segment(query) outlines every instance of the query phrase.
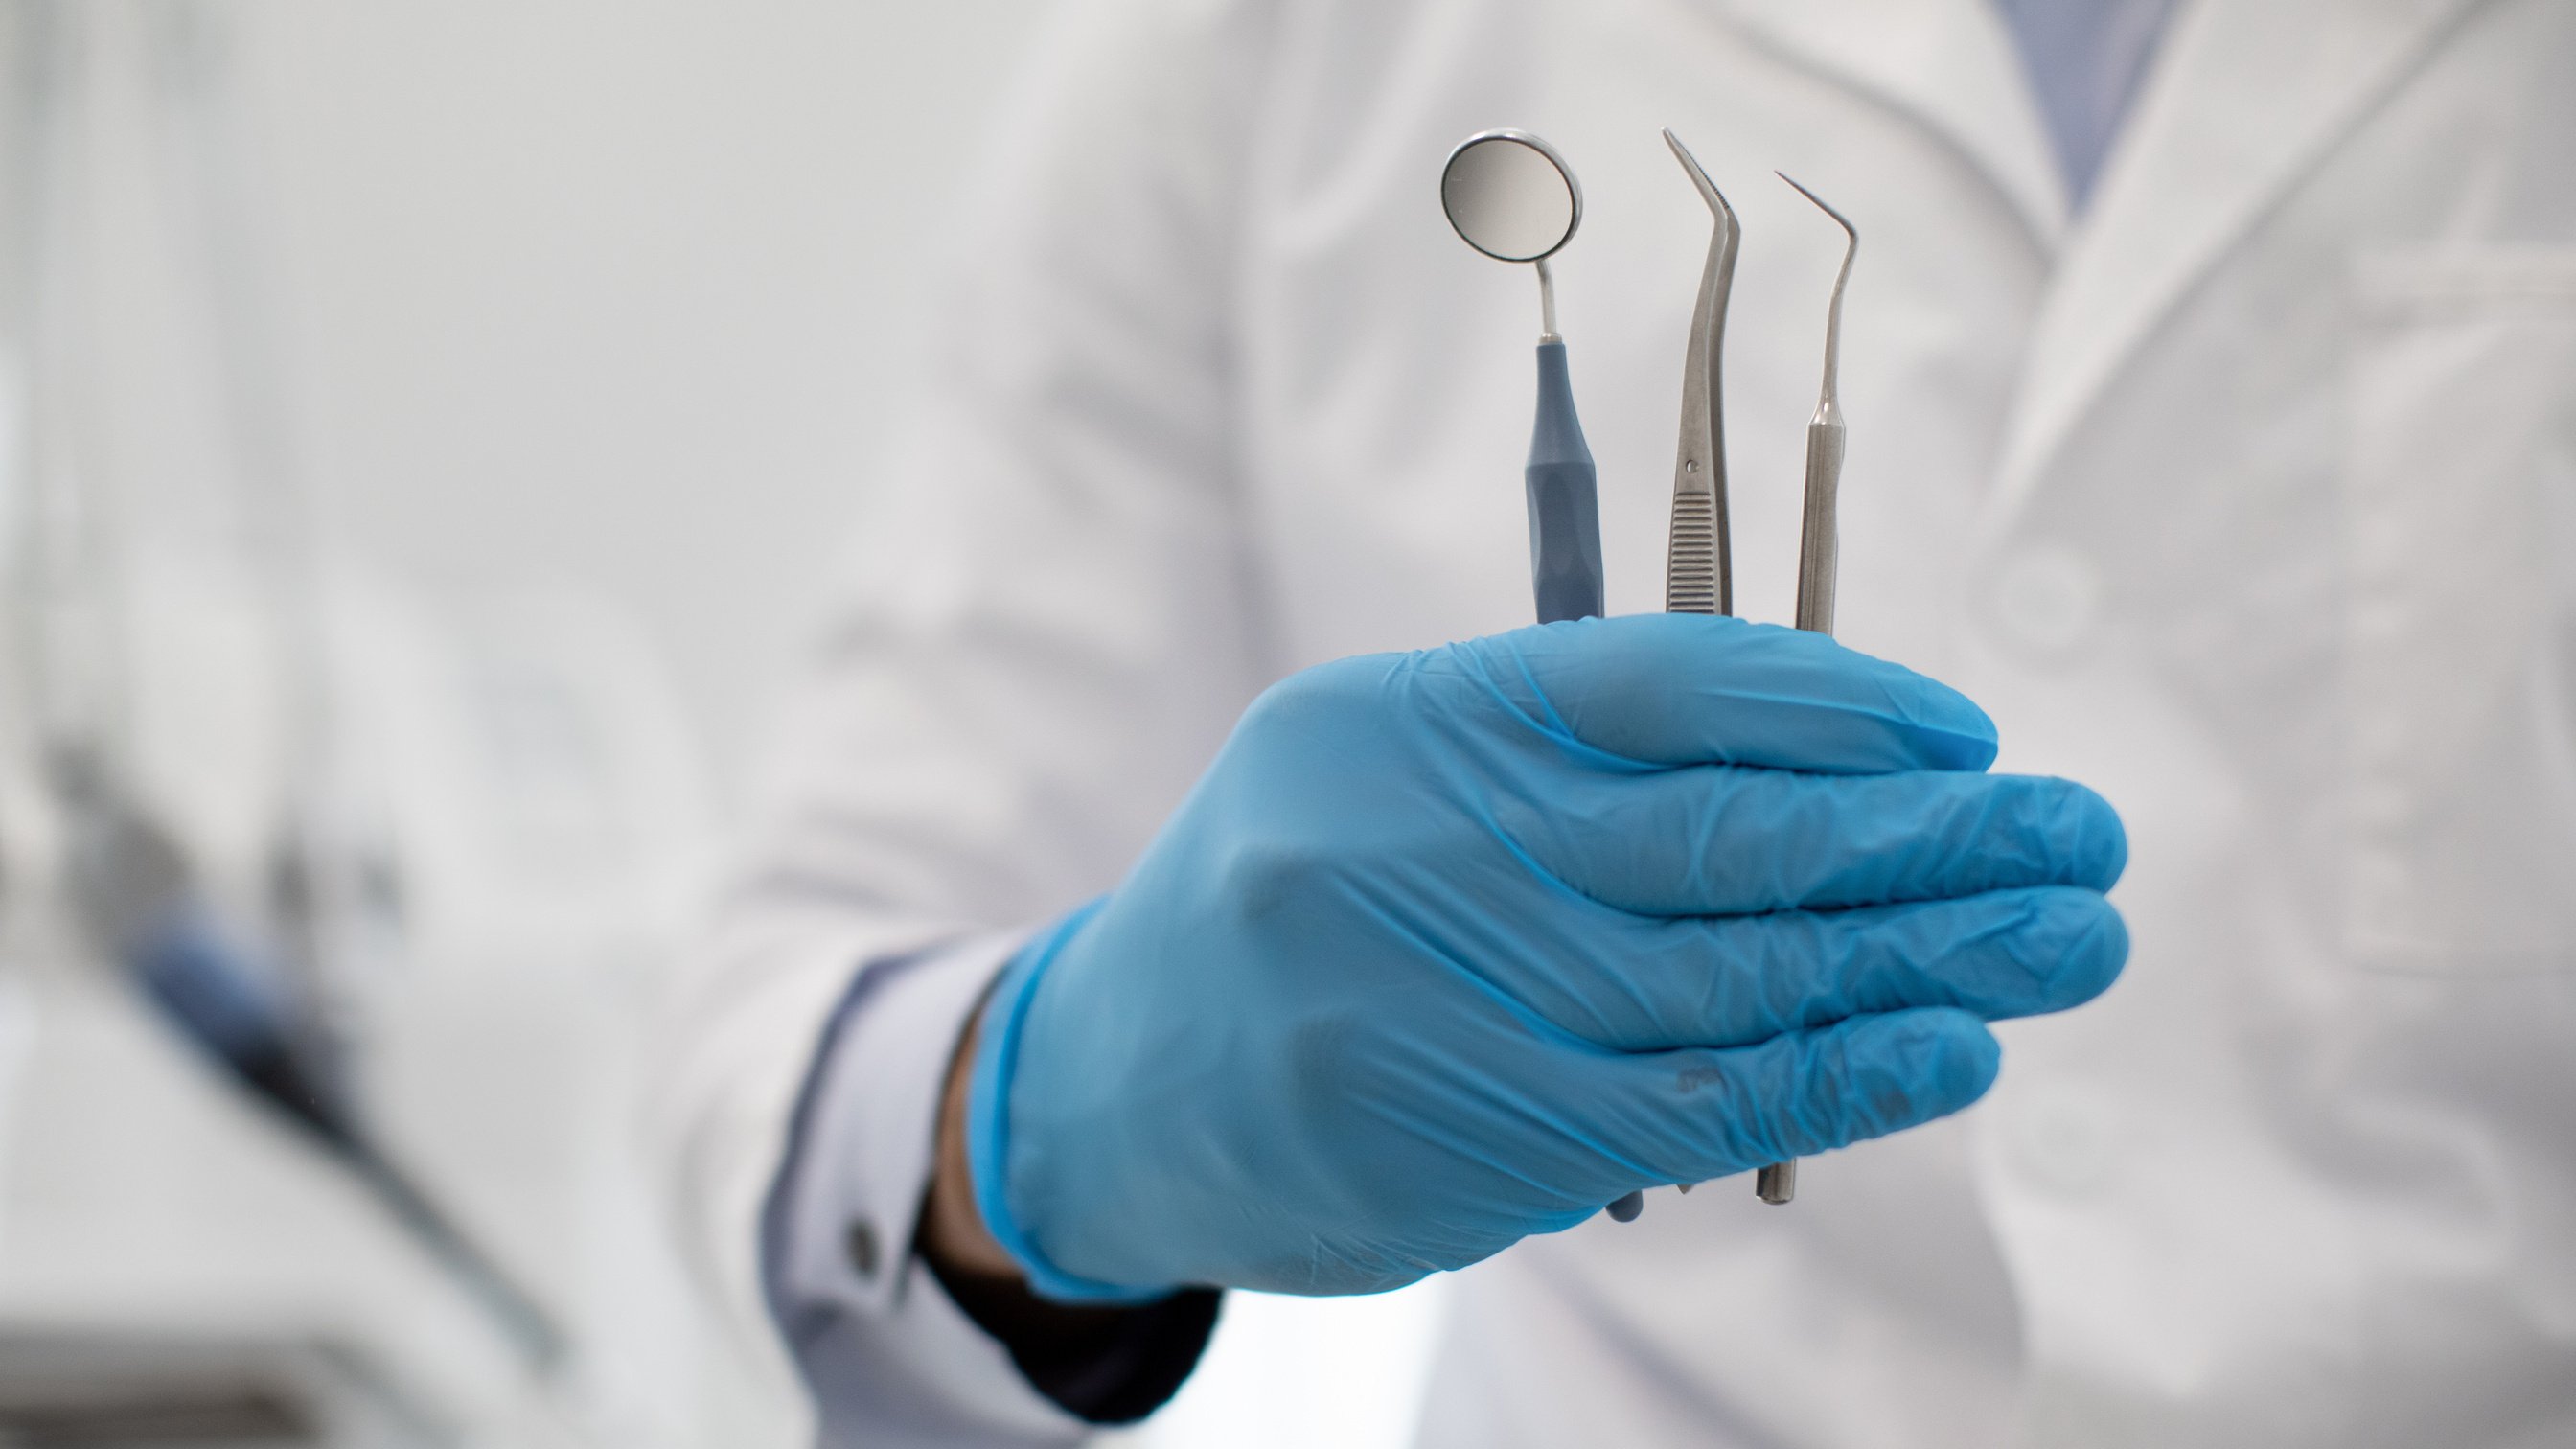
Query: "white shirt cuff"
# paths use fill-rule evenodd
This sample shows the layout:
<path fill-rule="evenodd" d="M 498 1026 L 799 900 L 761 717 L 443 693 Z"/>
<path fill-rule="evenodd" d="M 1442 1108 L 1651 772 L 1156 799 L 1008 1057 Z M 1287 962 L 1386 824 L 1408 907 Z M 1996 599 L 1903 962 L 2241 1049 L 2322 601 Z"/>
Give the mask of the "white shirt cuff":
<path fill-rule="evenodd" d="M 883 1422 L 883 1409 L 910 1420 L 937 1406 L 955 1413 L 954 1423 L 1016 1442 L 1074 1442 L 1084 1426 L 1029 1385 L 1000 1345 L 966 1319 L 913 1257 L 911 1246 L 934 1167 L 938 1107 L 955 1047 L 990 984 L 1026 937 L 1016 934 L 977 937 L 915 957 L 869 964 L 860 972 L 821 1046 L 766 1221 L 764 1255 L 771 1304 L 826 1424 Z M 870 1404 L 892 1391 L 909 1404 Z"/>

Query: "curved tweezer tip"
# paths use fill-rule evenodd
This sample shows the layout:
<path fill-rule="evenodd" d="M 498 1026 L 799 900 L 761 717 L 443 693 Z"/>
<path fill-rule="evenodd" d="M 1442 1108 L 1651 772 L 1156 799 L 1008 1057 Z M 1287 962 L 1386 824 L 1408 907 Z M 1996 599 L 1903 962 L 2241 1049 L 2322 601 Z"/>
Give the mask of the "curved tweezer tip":
<path fill-rule="evenodd" d="M 1712 210 L 1729 227 L 1736 225 L 1736 217 L 1731 207 L 1684 144 L 1670 128 L 1663 128 L 1662 135 Z"/>

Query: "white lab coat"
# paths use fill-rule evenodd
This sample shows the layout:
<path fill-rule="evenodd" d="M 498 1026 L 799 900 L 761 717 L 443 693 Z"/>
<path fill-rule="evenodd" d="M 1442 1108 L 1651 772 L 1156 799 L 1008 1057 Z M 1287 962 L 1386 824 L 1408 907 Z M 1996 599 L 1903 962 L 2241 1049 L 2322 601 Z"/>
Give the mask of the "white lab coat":
<path fill-rule="evenodd" d="M 1739 611 L 1789 616 L 1801 455 L 1839 235 L 1767 171 L 1791 173 L 1848 212 L 1863 237 L 1846 316 L 1843 638 L 1959 684 L 2000 721 L 2007 768 L 2064 773 L 2100 787 L 2129 822 L 2132 967 L 2098 1005 L 2009 1027 L 1999 1087 L 1962 1119 L 1810 1162 L 1794 1208 L 1761 1209 L 1742 1183 L 1652 1196 L 1644 1221 L 1529 1241 L 1463 1276 L 1423 1435 L 1428 1445 L 2564 1445 L 2576 1441 L 2576 5 L 2563 0 L 2210 0 L 2184 9 L 2082 222 L 2073 226 L 2008 38 L 1981 0 L 1099 0 L 1059 23 L 956 253 L 959 291 L 901 469 L 882 485 L 754 879 L 699 980 L 673 1095 L 683 1204 L 746 1304 L 756 1209 L 818 1021 L 857 963 L 961 929 L 1034 921 L 1112 883 L 1262 683 L 1306 663 L 1510 628 L 1530 612 L 1520 477 L 1533 385 L 1533 282 L 1462 247 L 1436 210 L 1437 166 L 1458 137 L 1504 123 L 1545 134 L 1582 173 L 1588 212 L 1557 273 L 1575 386 L 1598 460 L 1612 611 L 1656 609 L 1684 338 L 1708 217 L 1655 134 L 1676 127 L 1738 207 L 1746 229 L 1725 365 Z M 981 1433 L 975 1393 L 945 1388 L 961 1442 Z"/>

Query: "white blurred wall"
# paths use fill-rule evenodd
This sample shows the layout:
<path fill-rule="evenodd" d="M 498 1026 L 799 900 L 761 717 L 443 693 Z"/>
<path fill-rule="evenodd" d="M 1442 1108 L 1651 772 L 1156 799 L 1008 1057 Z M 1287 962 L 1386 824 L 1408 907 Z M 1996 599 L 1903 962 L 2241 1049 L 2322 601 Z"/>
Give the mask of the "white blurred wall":
<path fill-rule="evenodd" d="M 227 0 L 217 7 L 250 99 L 274 226 L 285 346 L 306 459 L 338 526 L 430 590 L 556 579 L 593 587 L 629 608 L 663 646 L 721 781 L 736 781 L 809 625 L 853 496 L 869 486 L 958 174 L 979 142 L 983 114 L 1041 9 L 1041 0 L 690 0 L 384 0 L 364 5 Z"/>

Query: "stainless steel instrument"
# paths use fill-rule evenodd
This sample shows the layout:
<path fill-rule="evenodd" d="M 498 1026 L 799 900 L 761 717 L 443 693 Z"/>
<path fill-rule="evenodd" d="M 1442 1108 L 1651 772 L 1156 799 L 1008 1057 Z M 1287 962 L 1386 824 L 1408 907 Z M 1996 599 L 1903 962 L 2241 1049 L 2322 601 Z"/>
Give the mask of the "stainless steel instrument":
<path fill-rule="evenodd" d="M 1847 433 L 1838 401 L 1839 332 L 1844 296 L 1857 248 L 1857 232 L 1847 218 L 1784 173 L 1774 173 L 1832 218 L 1846 234 L 1846 249 L 1829 304 L 1828 321 L 1819 404 L 1809 424 L 1805 469 L 1800 558 L 1794 620 L 1796 628 L 1831 635 L 1833 631 L 1838 563 L 1838 489 Z M 1756 1191 L 1761 1200 L 1774 1205 L 1792 1202 L 1797 1188 L 1795 1159 L 1762 1167 L 1756 1177 Z"/>
<path fill-rule="evenodd" d="M 1666 612 L 1732 613 L 1731 554 L 1724 447 L 1721 367 L 1725 321 L 1742 231 L 1734 211 L 1678 136 L 1667 127 L 1661 134 L 1712 212 L 1714 230 L 1696 301 L 1685 360 L 1681 421 L 1674 477 L 1666 585 Z M 1607 1207 L 1616 1221 L 1633 1221 L 1643 1210 L 1642 1194 L 1631 1192 Z"/>
<path fill-rule="evenodd" d="M 1600 542 L 1596 468 L 1575 409 L 1564 341 L 1559 334 L 1550 259 L 1572 239 L 1582 217 L 1581 189 L 1565 159 L 1537 135 L 1515 129 L 1498 129 L 1472 135 L 1454 149 L 1443 169 L 1441 195 L 1444 212 L 1461 238 L 1486 257 L 1534 266 L 1540 287 L 1542 332 L 1537 346 L 1538 397 L 1532 444 L 1525 472 L 1534 600 L 1541 623 L 1600 616 L 1604 611 L 1604 577 Z"/>
<path fill-rule="evenodd" d="M 1547 259 L 1570 238 L 1581 216 L 1580 193 L 1561 157 L 1526 131 L 1498 130 L 1472 136 L 1453 151 L 1443 174 L 1442 204 L 1459 235 L 1488 257 L 1536 264 L 1542 302 L 1539 423 L 1527 472 L 1535 591 L 1541 620 L 1577 618 L 1602 611 L 1593 463 L 1572 413 Z M 1690 326 L 1672 499 L 1665 610 L 1723 616 L 1734 611 L 1721 369 L 1726 317 L 1742 234 L 1737 215 L 1693 155 L 1671 129 L 1661 134 L 1711 212 L 1714 227 Z M 1857 250 L 1857 232 L 1847 218 L 1784 173 L 1780 176 L 1843 229 L 1847 245 L 1830 300 L 1820 401 L 1808 429 L 1795 627 L 1829 635 L 1833 632 L 1838 551 L 1838 488 L 1847 434 L 1838 399 L 1839 335 L 1844 296 Z M 1796 1196 L 1796 1162 L 1763 1166 L 1756 1175 L 1756 1193 L 1765 1203 L 1786 1204 Z M 1606 1207 L 1610 1216 L 1624 1223 L 1643 1212 L 1643 1195 L 1632 1191 Z"/>
<path fill-rule="evenodd" d="M 1741 236 L 1737 216 L 1689 150 L 1668 128 L 1663 137 L 1712 212 L 1715 227 L 1696 303 L 1685 362 L 1684 391 L 1668 545 L 1666 611 L 1732 614 L 1731 562 L 1723 424 L 1722 359 L 1725 319 Z M 1783 174 L 1781 178 L 1842 226 L 1848 242 L 1830 302 L 1820 403 L 1809 425 L 1795 627 L 1831 635 L 1833 627 L 1838 545 L 1838 487 L 1847 434 L 1838 399 L 1839 332 L 1843 300 L 1857 246 L 1856 228 L 1814 193 Z M 1756 1195 L 1767 1204 L 1786 1204 L 1796 1197 L 1796 1162 L 1792 1160 L 1764 1166 L 1756 1175 Z M 1611 1208 L 1612 1215 L 1626 1221 L 1643 1207 L 1633 1194 Z"/>
<path fill-rule="evenodd" d="M 1662 135 L 1710 208 L 1716 223 L 1695 307 L 1685 362 L 1682 416 L 1674 482 L 1666 596 L 1667 612 L 1732 613 L 1731 566 L 1723 428 L 1721 360 L 1726 315 L 1741 234 L 1735 213 L 1679 138 L 1668 128 Z"/>
<path fill-rule="evenodd" d="M 1800 562 L 1795 618 L 1795 627 L 1829 635 L 1833 634 L 1838 541 L 1837 518 L 1838 486 L 1847 433 L 1838 402 L 1839 331 L 1844 297 L 1857 247 L 1857 233 L 1850 221 L 1807 188 L 1781 173 L 1775 173 L 1835 221 L 1847 235 L 1846 249 L 1830 300 L 1819 405 L 1809 425 Z"/>

